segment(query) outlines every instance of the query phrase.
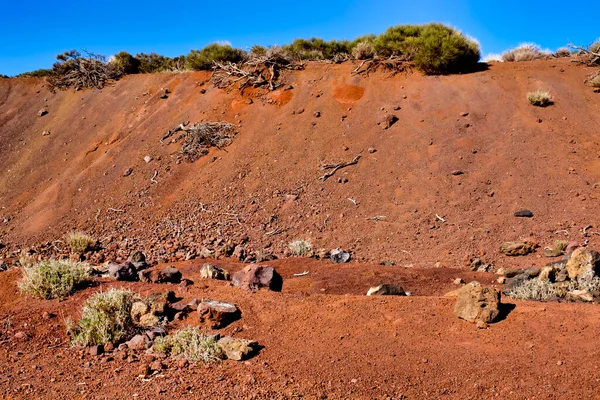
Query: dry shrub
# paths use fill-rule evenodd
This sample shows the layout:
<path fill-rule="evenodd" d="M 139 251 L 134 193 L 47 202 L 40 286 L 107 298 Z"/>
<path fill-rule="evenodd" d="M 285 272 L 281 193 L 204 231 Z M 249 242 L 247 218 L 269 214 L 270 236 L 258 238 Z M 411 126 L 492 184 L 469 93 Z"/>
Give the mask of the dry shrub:
<path fill-rule="evenodd" d="M 32 264 L 28 261 L 23 261 L 23 276 L 19 284 L 19 288 L 24 292 L 43 299 L 63 299 L 69 296 L 80 285 L 86 281 L 87 264 L 68 260 L 46 260 Z"/>
<path fill-rule="evenodd" d="M 352 51 L 352 55 L 355 59 L 359 60 L 363 60 L 373 58 L 375 53 L 374 48 L 372 42 L 366 41 L 361 41 L 354 47 Z"/>
<path fill-rule="evenodd" d="M 586 82 L 595 88 L 600 88 L 600 71 L 598 71 L 590 76 L 587 80 Z"/>
<path fill-rule="evenodd" d="M 83 232 L 70 232 L 67 238 L 69 246 L 72 252 L 78 254 L 82 254 L 89 250 L 93 248 L 97 242 L 95 238 Z"/>
<path fill-rule="evenodd" d="M 530 103 L 535 106 L 541 107 L 545 107 L 554 103 L 551 96 L 548 92 L 541 90 L 535 90 L 537 91 L 527 93 L 527 98 Z"/>
<path fill-rule="evenodd" d="M 192 162 L 207 154 L 211 147 L 223 148 L 231 143 L 237 133 L 233 124 L 222 122 L 205 122 L 203 123 L 198 123 L 189 127 L 186 127 L 181 135 L 176 141 L 183 140 L 182 146 L 178 154 L 188 161 Z"/>
<path fill-rule="evenodd" d="M 167 355 L 180 356 L 189 361 L 194 362 L 212 362 L 223 358 L 221 349 L 217 344 L 215 338 L 210 336 L 206 336 L 202 334 L 199 328 L 189 326 L 176 331 L 167 336 L 157 338 L 154 343 L 153 348 L 155 352 L 163 353 Z"/>
<path fill-rule="evenodd" d="M 567 292 L 573 289 L 572 282 L 566 285 L 556 284 L 549 281 L 545 281 L 538 279 L 530 279 L 524 281 L 519 285 L 504 293 L 513 299 L 522 300 L 549 301 L 558 298 L 563 298 L 566 296 Z"/>
<path fill-rule="evenodd" d="M 291 253 L 295 256 L 309 256 L 312 254 L 312 250 L 313 248 L 311 243 L 305 240 L 297 240 L 292 242 L 288 244 L 288 246 Z"/>
<path fill-rule="evenodd" d="M 121 76 L 122 72 L 112 64 L 107 62 L 104 56 L 93 53 L 88 53 L 84 57 L 79 51 L 71 50 L 56 56 L 57 61 L 52 68 L 52 73 L 46 78 L 51 90 L 73 88 L 76 90 L 87 88 L 103 88 L 109 81 L 117 79 Z"/>
<path fill-rule="evenodd" d="M 505 52 L 501 55 L 504 62 L 514 62 L 529 61 L 546 58 L 548 57 L 548 53 L 542 51 L 538 45 L 532 44 L 523 44 L 516 48 Z"/>
<path fill-rule="evenodd" d="M 137 298 L 136 294 L 130 291 L 116 289 L 112 289 L 107 292 L 98 293 L 87 300 L 83 308 L 82 316 L 76 327 L 66 327 L 72 335 L 72 344 L 86 346 L 91 345 L 98 345 L 110 343 L 116 343 L 121 340 L 131 337 L 136 333 L 137 329 L 131 316 L 131 307 L 133 303 Z"/>
<path fill-rule="evenodd" d="M 558 58 L 570 57 L 571 55 L 571 51 L 567 48 L 560 48 L 555 52 L 554 56 Z"/>

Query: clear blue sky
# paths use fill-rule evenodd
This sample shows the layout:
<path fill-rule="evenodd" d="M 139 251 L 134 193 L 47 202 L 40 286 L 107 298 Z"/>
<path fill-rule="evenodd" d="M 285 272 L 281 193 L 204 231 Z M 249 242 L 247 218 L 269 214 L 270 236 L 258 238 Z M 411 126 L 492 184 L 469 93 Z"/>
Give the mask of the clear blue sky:
<path fill-rule="evenodd" d="M 0 8 L 0 74 L 12 75 L 41 68 L 50 68 L 57 54 L 70 49 L 84 49 L 109 56 L 123 49 L 133 54 L 140 52 L 155 52 L 169 56 L 187 54 L 191 48 L 199 49 L 214 41 L 228 41 L 235 47 L 248 48 L 255 44 L 267 45 L 288 43 L 297 38 L 352 39 L 363 34 L 383 32 L 387 27 L 400 24 L 418 24 L 432 22 L 441 22 L 450 25 L 479 40 L 483 55 L 500 52 L 524 42 L 534 42 L 545 48 L 555 49 L 568 43 L 587 45 L 600 36 L 600 24 L 598 20 L 598 1 L 578 0 L 571 2 L 551 0 L 503 0 L 409 0 L 317 1 L 313 0 L 251 1 L 164 1 L 148 0 L 143 2 L 106 0 L 102 1 L 74 0 L 5 0 Z"/>

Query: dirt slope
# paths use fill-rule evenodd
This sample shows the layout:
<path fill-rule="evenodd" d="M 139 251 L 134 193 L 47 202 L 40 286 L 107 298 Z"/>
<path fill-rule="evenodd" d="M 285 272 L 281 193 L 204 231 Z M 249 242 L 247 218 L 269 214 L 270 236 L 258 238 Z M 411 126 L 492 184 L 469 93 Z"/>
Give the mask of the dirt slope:
<path fill-rule="evenodd" d="M 494 285 L 495 274 L 469 272 L 463 266 L 465 256 L 476 254 L 498 267 L 540 266 L 549 261 L 539 251 L 529 256 L 509 259 L 497 251 L 502 241 L 529 238 L 547 246 L 557 239 L 589 243 L 590 248 L 600 249 L 596 216 L 598 212 L 600 97 L 582 84 L 590 70 L 565 60 L 490 65 L 489 70 L 465 75 L 433 77 L 376 73 L 368 77 L 352 76 L 353 65 L 314 64 L 285 76 L 286 88 L 273 93 L 215 89 L 205 73 L 164 74 L 129 76 L 102 90 L 49 93 L 37 79 L 0 79 L 0 244 L 0 257 L 15 257 L 19 249 L 61 246 L 65 232 L 79 228 L 100 237 L 104 259 L 120 260 L 139 247 L 161 266 L 175 264 L 194 285 L 188 287 L 135 283 L 122 284 L 102 280 L 62 302 L 36 300 L 18 293 L 19 269 L 0 272 L 0 397 L 53 399 L 90 398 L 182 398 L 475 399 L 486 398 L 529 399 L 598 398 L 598 305 L 523 302 L 507 300 L 502 319 L 483 331 L 453 316 L 454 300 L 442 295 L 456 288 L 454 278 Z M 63 321 L 79 317 L 81 306 L 95 292 L 119 285 L 146 295 L 173 288 L 183 299 L 210 298 L 237 303 L 243 318 L 224 329 L 223 333 L 257 340 L 265 348 L 252 360 L 180 368 L 175 364 L 148 378 L 138 377 L 145 356 L 121 358 L 117 352 L 95 357 L 70 347 Z M 223 240 L 243 244 L 248 252 L 264 248 L 281 256 L 291 239 L 309 239 L 316 248 L 343 248 L 353 252 L 353 262 L 343 265 L 293 257 L 269 262 L 284 276 L 283 292 L 246 293 L 224 283 L 199 279 L 201 260 L 183 261 L 190 253 Z M 187 121 L 227 121 L 237 124 L 239 133 L 229 148 L 215 149 L 195 163 L 177 162 L 179 144 L 159 142 L 167 130 Z M 363 295 L 370 286 L 395 282 L 415 294 L 411 297 L 371 298 Z M 528 105 L 525 94 L 538 88 L 549 89 L 556 103 L 545 109 Z M 360 161 L 322 182 L 321 163 L 348 162 L 360 153 Z M 223 258 L 215 262 L 233 272 L 243 267 L 239 261 Z M 386 131 L 378 123 L 391 113 L 399 120 Z M 513 212 L 524 207 L 534 212 L 534 218 L 514 218 Z M 160 99 L 163 87 L 171 90 L 167 99 Z M 395 266 L 377 265 L 388 258 Z M 43 312 L 57 315 L 44 320 Z M 48 115 L 36 115 L 44 107 Z"/>
<path fill-rule="evenodd" d="M 405 265 L 432 266 L 439 260 L 446 266 L 460 265 L 465 255 L 483 251 L 498 264 L 497 251 L 500 241 L 531 237 L 546 245 L 565 235 L 556 230 L 568 230 L 570 240 L 582 240 L 581 228 L 593 222 L 600 171 L 597 131 L 600 97 L 581 83 L 590 70 L 564 60 L 492 65 L 488 71 L 465 75 L 433 77 L 379 73 L 366 77 L 352 76 L 352 65 L 312 65 L 285 78 L 294 88 L 259 97 L 257 91 L 229 92 L 211 87 L 204 73 L 164 74 L 129 76 L 106 89 L 50 94 L 38 80 L 0 80 L 0 214 L 11 221 L 1 224 L 2 242 L 36 242 L 61 238 L 65 231 L 75 227 L 106 236 L 162 240 L 176 230 L 180 241 L 193 247 L 207 237 L 206 227 L 232 237 L 249 236 L 251 245 L 257 248 L 270 243 L 280 252 L 292 239 L 308 239 L 317 247 L 341 247 L 355 251 L 358 258 L 377 261 L 389 258 Z M 223 121 L 239 124 L 239 134 L 231 146 L 214 152 L 194 163 L 175 164 L 176 144 L 160 144 L 161 137 L 180 122 Z M 549 108 L 536 108 L 526 103 L 526 91 L 547 87 L 557 102 Z M 318 181 L 320 163 L 349 161 L 361 153 L 359 164 L 341 170 L 325 182 Z M 386 131 L 376 124 L 390 113 L 400 120 Z M 515 219 L 512 212 L 523 207 L 534 211 L 534 219 Z M 168 99 L 159 99 L 163 87 L 172 91 Z M 43 107 L 49 111 L 43 118 L 35 114 Z M 142 159 L 146 154 L 156 159 L 147 165 Z M 134 170 L 130 177 L 121 176 L 128 167 Z M 386 216 L 384 221 L 367 220 L 376 216 Z M 157 170 L 157 184 L 149 182 Z M 107 209 L 126 210 L 117 214 Z M 591 235 L 592 246 L 599 239 Z"/>

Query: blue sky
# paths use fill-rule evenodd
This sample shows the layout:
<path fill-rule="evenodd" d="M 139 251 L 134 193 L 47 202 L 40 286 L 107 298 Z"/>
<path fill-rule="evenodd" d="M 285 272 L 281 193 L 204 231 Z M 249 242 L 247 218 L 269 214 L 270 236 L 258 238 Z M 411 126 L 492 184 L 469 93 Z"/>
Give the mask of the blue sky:
<path fill-rule="evenodd" d="M 524 42 L 535 42 L 544 48 L 555 49 L 570 42 L 585 45 L 600 37 L 600 24 L 597 20 L 598 2 L 585 0 L 570 2 L 527 0 L 479 0 L 422 0 L 318 1 L 312 0 L 263 2 L 241 1 L 236 0 L 203 2 L 152 0 L 141 2 L 130 1 L 46 0 L 6 0 L 0 9 L 0 74 L 12 75 L 41 68 L 50 68 L 57 54 L 70 49 L 84 49 L 109 56 L 123 49 L 133 54 L 140 52 L 155 52 L 169 56 L 187 54 L 191 48 L 198 49 L 214 41 L 228 41 L 235 47 L 248 48 L 255 44 L 267 45 L 288 43 L 297 38 L 352 39 L 363 34 L 383 32 L 387 27 L 400 24 L 418 24 L 432 22 L 441 22 L 455 27 L 478 40 L 482 47 L 482 55 L 501 52 Z"/>

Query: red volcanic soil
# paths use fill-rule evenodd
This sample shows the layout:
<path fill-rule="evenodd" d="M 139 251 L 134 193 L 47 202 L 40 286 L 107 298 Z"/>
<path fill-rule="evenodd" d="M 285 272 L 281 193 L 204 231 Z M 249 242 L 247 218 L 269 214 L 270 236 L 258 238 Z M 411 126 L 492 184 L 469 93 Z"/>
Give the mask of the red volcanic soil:
<path fill-rule="evenodd" d="M 557 240 L 576 241 L 600 249 L 597 218 L 600 177 L 600 96 L 582 83 L 593 70 L 562 59 L 490 65 L 488 70 L 465 75 L 431 76 L 377 72 L 367 77 L 352 75 L 353 64 L 309 64 L 305 70 L 286 73 L 284 88 L 273 92 L 213 88 L 206 73 L 131 75 L 103 89 L 50 93 L 38 79 L 0 79 L 0 244 L 0 257 L 10 262 L 28 249 L 53 248 L 64 253 L 64 234 L 78 228 L 94 235 L 102 242 L 102 260 L 124 260 L 132 249 L 143 249 L 152 261 L 177 265 L 194 284 L 185 289 L 168 285 L 102 281 L 60 302 L 33 299 L 18 292 L 19 269 L 0 272 L 0 395 L 11 398 L 233 398 L 520 399 L 598 398 L 598 308 L 593 304 L 521 302 L 503 298 L 508 305 L 501 320 L 483 331 L 453 315 L 454 299 L 442 296 L 455 288 L 454 278 L 494 285 L 496 275 L 467 271 L 464 259 L 475 254 L 499 268 L 541 266 L 548 262 L 540 250 L 526 257 L 506 257 L 498 251 L 501 242 L 528 239 L 547 247 Z M 222 332 L 256 340 L 265 348 L 246 363 L 231 361 L 181 368 L 175 362 L 160 373 L 144 378 L 137 376 L 148 355 L 122 356 L 117 352 L 95 357 L 70 346 L 63 321 L 78 318 L 85 299 L 112 286 L 126 287 L 145 295 L 173 288 L 183 299 L 210 298 L 237 303 L 243 317 Z M 307 239 L 317 248 L 341 248 L 352 252 L 352 262 L 341 265 L 310 259 L 286 258 L 269 262 L 284 277 L 283 292 L 247 293 L 222 282 L 200 280 L 200 260 L 185 261 L 220 239 L 244 246 L 247 253 L 264 248 L 282 258 L 290 240 Z M 160 142 L 166 131 L 184 122 L 226 121 L 236 124 L 239 133 L 228 148 L 216 149 L 193 163 L 176 160 L 180 143 Z M 395 282 L 414 294 L 410 297 L 365 297 L 369 286 Z M 529 105 L 525 93 L 538 89 L 549 90 L 556 103 L 543 109 Z M 321 165 L 350 161 L 360 154 L 360 160 L 321 182 Z M 233 272 L 245 264 L 226 258 L 215 262 Z M 387 130 L 380 125 L 390 113 L 399 120 Z M 534 218 L 514 218 L 518 209 L 531 209 Z M 178 324 L 195 324 L 194 314 Z M 171 92 L 166 100 L 160 98 L 166 87 Z M 43 312 L 57 315 L 44 320 Z M 386 259 L 394 266 L 378 265 Z M 48 115 L 36 115 L 44 107 Z"/>

